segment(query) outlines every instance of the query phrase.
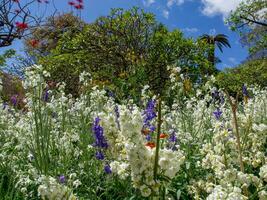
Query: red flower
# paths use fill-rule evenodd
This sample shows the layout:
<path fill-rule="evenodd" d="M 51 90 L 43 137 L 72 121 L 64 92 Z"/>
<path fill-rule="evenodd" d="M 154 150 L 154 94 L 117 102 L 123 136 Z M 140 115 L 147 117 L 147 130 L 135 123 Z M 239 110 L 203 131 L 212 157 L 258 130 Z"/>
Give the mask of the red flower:
<path fill-rule="evenodd" d="M 21 11 L 22 10 L 16 9 L 13 11 L 17 14 L 19 14 Z"/>
<path fill-rule="evenodd" d="M 72 1 L 70 1 L 67 3 L 71 6 L 74 6 L 76 4 Z"/>
<path fill-rule="evenodd" d="M 22 30 L 22 31 L 28 28 L 28 24 L 23 22 L 17 22 L 15 23 L 17 28 L 19 29 L 17 30 Z"/>
<path fill-rule="evenodd" d="M 83 4 L 78 4 L 74 6 L 75 8 L 79 10 L 84 8 Z"/>
<path fill-rule="evenodd" d="M 13 2 L 18 3 L 19 3 L 19 0 L 12 0 Z"/>
<path fill-rule="evenodd" d="M 151 149 L 156 147 L 155 143 L 153 142 L 148 142 L 144 145 L 146 146 L 151 148 Z"/>
<path fill-rule="evenodd" d="M 164 133 L 161 133 L 160 136 L 161 139 L 163 139 L 167 137 L 168 135 Z"/>
<path fill-rule="evenodd" d="M 39 44 L 39 40 L 33 39 L 29 41 L 29 44 L 34 48 L 36 48 Z"/>
<path fill-rule="evenodd" d="M 75 0 L 78 2 L 82 4 L 83 2 L 83 0 Z"/>

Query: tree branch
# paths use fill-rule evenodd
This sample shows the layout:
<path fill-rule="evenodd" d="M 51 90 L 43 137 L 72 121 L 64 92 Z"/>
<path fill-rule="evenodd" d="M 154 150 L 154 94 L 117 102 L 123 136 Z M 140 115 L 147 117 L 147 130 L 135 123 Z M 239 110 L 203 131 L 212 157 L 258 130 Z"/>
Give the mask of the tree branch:
<path fill-rule="evenodd" d="M 246 21 L 254 23 L 262 26 L 266 26 L 267 28 L 267 23 L 261 22 L 251 19 L 248 18 L 244 16 L 240 16 L 240 18 L 246 20 Z"/>

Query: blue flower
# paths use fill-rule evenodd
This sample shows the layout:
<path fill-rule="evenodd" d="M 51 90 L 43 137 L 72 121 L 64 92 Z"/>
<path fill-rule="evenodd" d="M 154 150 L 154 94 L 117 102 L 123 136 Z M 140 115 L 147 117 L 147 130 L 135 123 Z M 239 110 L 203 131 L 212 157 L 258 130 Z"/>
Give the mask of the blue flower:
<path fill-rule="evenodd" d="M 242 88 L 242 92 L 244 96 L 248 96 L 248 92 L 247 87 L 243 84 Z"/>
<path fill-rule="evenodd" d="M 5 110 L 7 108 L 8 104 L 9 103 L 5 102 L 3 104 L 3 110 Z"/>
<path fill-rule="evenodd" d="M 49 98 L 49 92 L 48 91 L 50 90 L 46 89 L 43 95 L 43 101 L 48 102 Z"/>
<path fill-rule="evenodd" d="M 222 114 L 222 110 L 221 112 L 218 107 L 217 110 L 213 112 L 214 115 L 217 120 L 219 120 Z"/>
<path fill-rule="evenodd" d="M 66 182 L 66 179 L 64 175 L 60 175 L 59 178 L 59 182 L 62 184 Z"/>
<path fill-rule="evenodd" d="M 173 131 L 169 138 L 169 141 L 172 142 L 176 142 L 177 140 L 177 138 L 174 131 Z"/>
<path fill-rule="evenodd" d="M 10 99 L 10 100 L 14 107 L 15 106 L 16 106 L 18 102 L 18 95 L 13 95 Z"/>
<path fill-rule="evenodd" d="M 104 136 L 103 128 L 100 126 L 99 121 L 100 123 L 100 118 L 98 117 L 96 117 L 93 126 L 93 130 L 95 138 L 95 141 L 94 146 L 102 148 L 107 148 L 108 146 L 108 144 Z"/>
<path fill-rule="evenodd" d="M 104 154 L 103 153 L 98 151 L 95 156 L 97 156 L 95 157 L 99 160 L 104 160 Z"/>
<path fill-rule="evenodd" d="M 116 105 L 114 109 L 115 113 L 115 114 L 116 119 L 115 120 L 117 124 L 119 131 L 120 129 L 119 116 L 120 118 L 119 109 L 117 105 Z"/>
<path fill-rule="evenodd" d="M 105 173 L 110 174 L 112 173 L 111 169 L 109 165 L 105 165 L 104 168 Z"/>
<path fill-rule="evenodd" d="M 147 129 L 146 128 L 150 130 L 152 132 L 156 130 L 155 126 L 151 125 L 150 122 L 157 116 L 155 110 L 156 100 L 149 100 L 147 104 L 147 106 L 144 112 L 144 122 L 143 129 Z"/>
<path fill-rule="evenodd" d="M 149 135 L 146 135 L 146 140 L 149 141 L 151 140 L 151 135 L 147 134 Z"/>
<path fill-rule="evenodd" d="M 219 98 L 219 94 L 220 94 L 218 90 L 216 88 L 216 90 L 212 92 L 212 98 L 215 100 Z"/>

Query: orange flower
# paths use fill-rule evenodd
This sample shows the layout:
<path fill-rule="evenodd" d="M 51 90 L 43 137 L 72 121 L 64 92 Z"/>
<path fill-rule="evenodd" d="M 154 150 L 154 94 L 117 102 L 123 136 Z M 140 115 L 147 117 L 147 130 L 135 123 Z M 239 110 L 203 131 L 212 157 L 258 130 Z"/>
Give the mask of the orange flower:
<path fill-rule="evenodd" d="M 150 132 L 150 130 L 148 129 L 142 129 L 142 131 L 141 131 L 144 135 L 148 135 Z"/>
<path fill-rule="evenodd" d="M 163 139 L 167 137 L 168 135 L 164 133 L 161 133 L 160 136 L 161 139 Z"/>
<path fill-rule="evenodd" d="M 153 142 L 148 142 L 144 145 L 151 148 L 152 150 L 152 148 L 156 147 L 155 143 Z"/>

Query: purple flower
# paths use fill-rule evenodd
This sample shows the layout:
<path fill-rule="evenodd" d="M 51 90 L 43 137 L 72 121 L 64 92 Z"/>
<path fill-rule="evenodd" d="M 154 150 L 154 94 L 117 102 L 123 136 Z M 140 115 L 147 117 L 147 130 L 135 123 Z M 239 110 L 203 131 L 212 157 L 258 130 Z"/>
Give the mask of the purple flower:
<path fill-rule="evenodd" d="M 247 87 L 243 84 L 242 88 L 242 92 L 244 96 L 248 96 L 248 94 Z"/>
<path fill-rule="evenodd" d="M 120 126 L 119 119 L 120 115 L 118 106 L 116 104 L 114 111 L 115 111 L 115 115 L 116 119 L 115 119 L 119 130 L 120 130 Z"/>
<path fill-rule="evenodd" d="M 217 110 L 213 112 L 214 115 L 217 120 L 219 120 L 222 114 L 222 110 L 221 112 L 218 107 Z"/>
<path fill-rule="evenodd" d="M 18 95 L 13 95 L 10 100 L 14 107 L 15 106 L 16 106 L 18 102 Z"/>
<path fill-rule="evenodd" d="M 103 128 L 99 125 L 100 119 L 98 116 L 97 119 L 96 117 L 93 125 L 93 129 L 92 127 L 94 133 L 95 139 L 95 141 L 94 146 L 102 148 L 107 148 L 108 146 L 108 144 L 104 136 Z"/>
<path fill-rule="evenodd" d="M 64 175 L 60 175 L 59 177 L 59 181 L 62 185 L 63 184 L 66 182 L 66 179 Z"/>
<path fill-rule="evenodd" d="M 108 90 L 108 96 L 114 98 L 115 98 L 115 94 L 110 90 Z"/>
<path fill-rule="evenodd" d="M 176 142 L 177 141 L 177 137 L 176 136 L 175 131 L 173 131 L 169 138 L 169 141 L 172 142 Z"/>
<path fill-rule="evenodd" d="M 48 102 L 49 98 L 49 92 L 48 91 L 50 90 L 46 89 L 43 95 L 43 101 Z"/>
<path fill-rule="evenodd" d="M 212 97 L 215 101 L 218 97 L 219 99 L 219 92 L 216 88 L 216 90 L 212 92 Z"/>
<path fill-rule="evenodd" d="M 223 104 L 224 104 L 225 100 L 223 95 L 221 95 L 220 98 L 220 103 Z"/>
<path fill-rule="evenodd" d="M 104 160 L 104 154 L 103 153 L 98 151 L 95 156 L 97 156 L 95 157 L 99 160 Z"/>
<path fill-rule="evenodd" d="M 157 116 L 155 110 L 156 100 L 149 100 L 147 104 L 147 106 L 144 112 L 144 123 L 143 128 L 146 129 L 146 128 L 150 129 L 151 132 L 155 131 L 155 126 L 151 125 L 150 122 Z"/>
<path fill-rule="evenodd" d="M 151 140 L 151 135 L 147 134 L 149 135 L 146 135 L 146 140 L 149 141 Z"/>
<path fill-rule="evenodd" d="M 8 104 L 9 103 L 5 102 L 3 104 L 3 110 L 5 110 L 7 108 Z"/>
<path fill-rule="evenodd" d="M 110 174 L 112 173 L 111 169 L 109 165 L 105 165 L 104 168 L 105 173 Z"/>

